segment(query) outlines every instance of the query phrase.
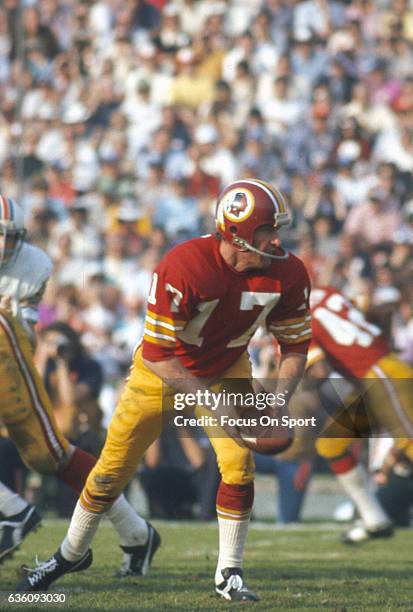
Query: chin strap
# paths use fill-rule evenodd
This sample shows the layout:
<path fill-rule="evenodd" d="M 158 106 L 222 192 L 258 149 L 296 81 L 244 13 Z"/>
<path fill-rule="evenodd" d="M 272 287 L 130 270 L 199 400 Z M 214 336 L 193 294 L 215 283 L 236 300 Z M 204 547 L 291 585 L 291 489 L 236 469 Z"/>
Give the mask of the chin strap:
<path fill-rule="evenodd" d="M 284 252 L 284 255 L 280 255 L 280 256 L 264 252 L 254 247 L 248 243 L 245 239 L 234 236 L 233 241 L 234 246 L 240 247 L 244 250 L 248 250 L 255 253 L 259 254 L 261 256 L 266 257 L 277 260 L 286 260 L 289 256 L 289 252 Z"/>

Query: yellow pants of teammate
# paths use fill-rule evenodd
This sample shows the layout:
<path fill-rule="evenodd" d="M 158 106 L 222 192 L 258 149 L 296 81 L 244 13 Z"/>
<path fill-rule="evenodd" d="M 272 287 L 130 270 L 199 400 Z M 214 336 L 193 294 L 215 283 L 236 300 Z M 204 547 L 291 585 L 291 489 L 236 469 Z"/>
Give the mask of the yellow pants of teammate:
<path fill-rule="evenodd" d="M 70 444 L 58 430 L 49 398 L 33 362 L 32 348 L 26 332 L 16 318 L 7 312 L 0 310 L 0 421 L 6 427 L 8 434 L 15 444 L 24 462 L 29 468 L 44 474 L 55 474 L 67 463 Z"/>
<path fill-rule="evenodd" d="M 102 512 L 122 491 L 125 486 L 135 473 L 137 466 L 148 447 L 161 433 L 163 420 L 173 411 L 173 399 L 175 392 L 172 388 L 164 384 L 161 379 L 145 366 L 139 349 L 135 354 L 131 372 L 110 424 L 105 445 L 98 461 L 89 476 L 81 497 L 81 505 L 94 512 Z M 214 428 L 205 428 L 215 452 L 223 481 L 228 484 L 246 484 L 252 481 L 254 476 L 254 463 L 251 451 L 238 445 L 233 439 Z M 226 391 L 237 392 L 251 391 L 249 380 L 251 376 L 251 368 L 247 354 L 243 354 L 235 364 L 224 373 L 220 383 L 211 388 L 216 392 L 225 387 Z M 197 416 L 203 412 L 197 409 Z M 235 379 L 232 384 L 228 379 Z"/>
<path fill-rule="evenodd" d="M 366 434 L 373 429 L 376 432 L 379 428 L 395 439 L 395 445 L 401 449 L 413 461 L 413 445 L 410 440 L 413 436 L 413 369 L 402 361 L 394 354 L 389 354 L 378 361 L 368 372 L 363 382 L 364 390 L 361 397 L 351 396 L 348 403 L 353 405 L 353 410 L 329 419 L 322 435 L 316 442 L 316 448 L 318 453 L 327 459 L 332 459 L 338 457 L 344 453 L 356 438 L 352 436 L 352 431 Z"/>

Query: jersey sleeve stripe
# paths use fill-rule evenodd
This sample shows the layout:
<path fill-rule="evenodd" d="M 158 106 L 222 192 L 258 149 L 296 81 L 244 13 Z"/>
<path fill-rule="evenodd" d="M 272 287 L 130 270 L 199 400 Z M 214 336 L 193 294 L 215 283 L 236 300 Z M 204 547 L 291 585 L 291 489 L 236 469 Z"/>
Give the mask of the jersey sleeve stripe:
<path fill-rule="evenodd" d="M 171 340 L 171 341 L 175 341 L 175 333 L 172 331 L 167 330 L 163 328 L 159 328 L 158 326 L 150 324 L 151 323 L 146 322 L 144 330 L 145 331 L 151 332 L 154 336 L 164 337 Z"/>
<path fill-rule="evenodd" d="M 143 337 L 146 343 L 147 342 L 151 344 L 154 344 L 158 346 L 169 348 L 173 348 L 176 344 L 172 341 L 169 341 L 163 340 L 156 338 L 154 338 L 145 333 Z"/>
<path fill-rule="evenodd" d="M 311 339 L 312 335 L 310 330 L 304 334 L 300 334 L 295 336 L 279 337 L 277 337 L 277 341 L 278 339 L 281 343 L 290 344 L 294 344 L 304 342 Z"/>
<path fill-rule="evenodd" d="M 183 320 L 173 319 L 169 317 L 164 316 L 154 312 L 148 309 L 147 312 L 147 316 L 149 316 L 153 319 L 157 321 L 161 321 L 165 323 L 169 324 L 173 326 L 184 326 L 186 322 L 186 321 Z"/>
<path fill-rule="evenodd" d="M 307 324 L 302 326 L 298 329 L 294 329 L 288 328 L 282 331 L 278 331 L 271 328 L 271 332 L 278 338 L 285 337 L 291 337 L 293 338 L 302 336 L 310 332 L 311 332 L 311 325 Z"/>
<path fill-rule="evenodd" d="M 293 328 L 301 326 L 305 324 L 306 323 L 311 321 L 311 315 L 308 315 L 304 317 L 300 317 L 283 321 L 281 323 L 283 324 L 270 324 L 270 328 L 272 329 L 281 330 L 287 328 Z"/>
<path fill-rule="evenodd" d="M 171 343 L 175 343 L 175 339 L 173 336 L 165 334 L 155 332 L 145 327 L 144 330 L 144 334 L 145 336 L 149 336 L 152 338 L 161 340 L 165 340 Z"/>
<path fill-rule="evenodd" d="M 274 326 L 270 326 L 269 329 L 272 333 L 283 335 L 288 335 L 301 332 L 302 331 L 311 328 L 310 322 L 304 322 L 300 324 L 289 326 L 278 327 Z"/>
<path fill-rule="evenodd" d="M 185 328 L 181 325 L 177 326 L 157 319 L 147 314 L 146 318 L 146 322 L 147 322 L 155 327 L 160 327 L 173 331 L 173 332 L 182 330 Z"/>
<path fill-rule="evenodd" d="M 273 335 L 277 338 L 295 338 L 300 337 L 307 334 L 311 332 L 311 327 L 307 326 L 308 327 L 298 330 L 289 330 L 282 332 L 273 332 L 272 330 Z"/>

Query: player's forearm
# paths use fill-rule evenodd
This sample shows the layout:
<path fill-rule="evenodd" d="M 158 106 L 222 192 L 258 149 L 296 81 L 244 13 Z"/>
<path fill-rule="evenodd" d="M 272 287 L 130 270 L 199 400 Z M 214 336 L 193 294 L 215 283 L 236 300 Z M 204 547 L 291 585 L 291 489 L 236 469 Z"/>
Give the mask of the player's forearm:
<path fill-rule="evenodd" d="M 281 357 L 280 366 L 279 364 L 277 383 L 277 393 L 286 393 L 288 397 L 291 397 L 300 381 L 304 373 L 306 360 L 306 355 L 299 353 L 287 353 Z"/>
<path fill-rule="evenodd" d="M 173 357 L 172 359 L 160 361 L 150 361 L 143 358 L 143 362 L 145 366 L 160 378 L 167 384 L 177 391 L 185 393 L 194 393 L 198 390 L 204 391 L 208 388 L 206 382 L 192 375 L 182 364 L 177 358 Z"/>

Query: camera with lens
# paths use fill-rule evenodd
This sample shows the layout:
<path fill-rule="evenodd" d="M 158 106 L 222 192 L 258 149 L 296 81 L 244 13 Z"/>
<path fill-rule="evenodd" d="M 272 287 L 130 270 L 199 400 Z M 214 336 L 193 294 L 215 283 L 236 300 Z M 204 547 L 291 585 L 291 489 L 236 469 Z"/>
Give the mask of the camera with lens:
<path fill-rule="evenodd" d="M 58 343 L 57 345 L 56 354 L 57 356 L 63 359 L 67 359 L 71 356 L 72 352 L 72 348 L 69 340 L 65 338 L 61 338 Z"/>

